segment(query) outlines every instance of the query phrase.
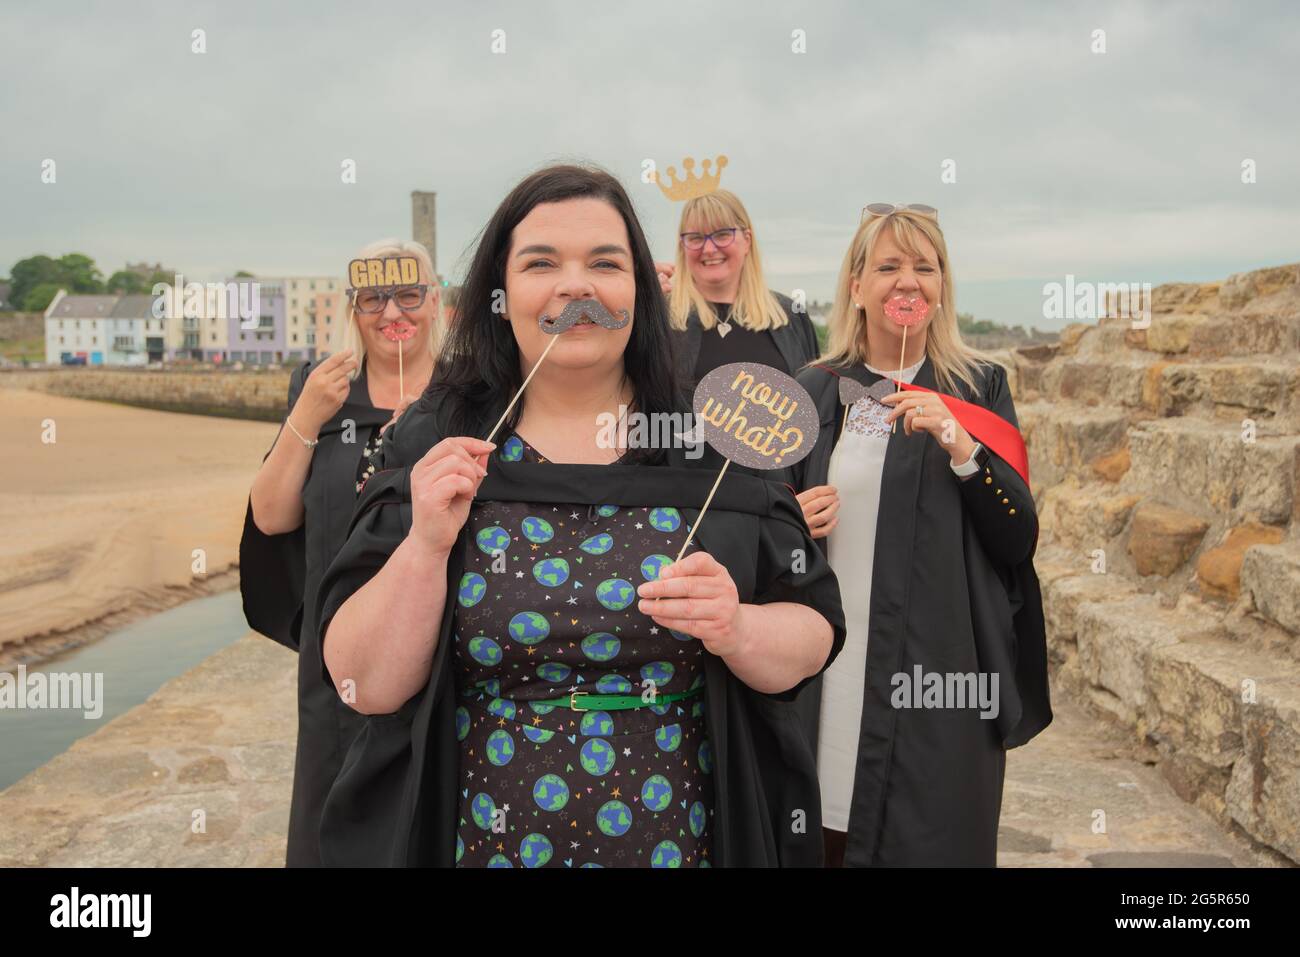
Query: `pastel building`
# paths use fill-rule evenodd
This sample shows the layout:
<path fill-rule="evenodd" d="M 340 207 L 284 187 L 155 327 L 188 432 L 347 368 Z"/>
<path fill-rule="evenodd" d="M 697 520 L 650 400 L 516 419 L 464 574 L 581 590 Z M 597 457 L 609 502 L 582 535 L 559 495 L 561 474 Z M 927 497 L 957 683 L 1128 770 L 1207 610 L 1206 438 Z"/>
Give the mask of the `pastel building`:
<path fill-rule="evenodd" d="M 323 356 L 338 352 L 342 347 L 343 337 L 348 319 L 348 299 L 345 291 L 341 289 L 333 292 L 316 292 L 314 299 L 316 355 Z"/>
<path fill-rule="evenodd" d="M 260 314 L 245 328 L 238 313 L 229 311 L 225 322 L 228 346 L 227 360 L 259 365 L 283 362 L 286 356 L 284 280 L 258 279 Z"/>
<path fill-rule="evenodd" d="M 286 361 L 300 361 L 306 359 L 315 359 L 319 351 L 325 351 L 319 340 L 319 334 L 322 324 L 328 332 L 336 323 L 332 313 L 325 315 L 329 322 L 321 323 L 318 311 L 318 296 L 332 297 L 341 294 L 346 285 L 342 279 L 333 277 L 289 277 L 281 280 L 285 288 L 286 346 L 287 350 Z M 333 308 L 332 298 L 326 301 L 327 308 Z"/>
<path fill-rule="evenodd" d="M 226 361 L 228 357 L 229 321 L 227 317 L 238 314 L 235 305 L 229 302 L 229 296 L 210 295 L 204 294 L 200 308 L 188 310 L 199 315 L 185 315 L 183 307 L 176 307 L 175 314 L 167 319 L 169 352 L 170 358 L 219 363 Z"/>

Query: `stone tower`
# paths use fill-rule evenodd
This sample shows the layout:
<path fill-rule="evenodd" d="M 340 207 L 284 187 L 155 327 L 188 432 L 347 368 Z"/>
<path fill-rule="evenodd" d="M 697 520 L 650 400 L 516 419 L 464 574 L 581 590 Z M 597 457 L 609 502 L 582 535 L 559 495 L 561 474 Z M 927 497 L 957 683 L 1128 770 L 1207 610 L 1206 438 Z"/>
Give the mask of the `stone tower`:
<path fill-rule="evenodd" d="M 412 211 L 412 239 L 424 245 L 429 254 L 436 276 L 437 272 L 436 245 L 436 192 L 412 191 L 411 195 Z"/>

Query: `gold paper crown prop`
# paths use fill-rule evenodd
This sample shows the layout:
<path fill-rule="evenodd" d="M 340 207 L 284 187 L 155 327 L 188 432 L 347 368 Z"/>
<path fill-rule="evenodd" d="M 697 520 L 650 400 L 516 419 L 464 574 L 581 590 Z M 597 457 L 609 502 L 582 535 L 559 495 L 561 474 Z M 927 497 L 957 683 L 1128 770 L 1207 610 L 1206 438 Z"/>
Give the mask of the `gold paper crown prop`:
<path fill-rule="evenodd" d="M 705 159 L 702 164 L 703 175 L 698 177 L 693 173 L 695 162 L 693 158 L 687 156 L 682 162 L 686 177 L 678 180 L 675 167 L 669 166 L 667 170 L 667 177 L 671 182 L 667 186 L 656 171 L 655 180 L 666 197 L 672 201 L 683 201 L 706 195 L 718 189 L 721 174 L 728 161 L 726 155 L 718 155 L 717 160 L 717 171 L 710 174 L 711 160 Z"/>

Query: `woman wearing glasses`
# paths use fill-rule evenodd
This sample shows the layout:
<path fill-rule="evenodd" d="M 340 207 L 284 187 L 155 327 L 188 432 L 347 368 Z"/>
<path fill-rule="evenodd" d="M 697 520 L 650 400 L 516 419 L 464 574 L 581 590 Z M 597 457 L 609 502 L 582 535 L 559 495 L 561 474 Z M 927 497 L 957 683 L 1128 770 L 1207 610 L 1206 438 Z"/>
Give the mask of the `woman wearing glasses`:
<path fill-rule="evenodd" d="M 680 413 L 684 400 L 673 378 L 666 309 L 645 238 L 623 186 L 604 171 L 561 165 L 530 174 L 504 200 L 481 234 L 433 384 L 399 421 L 381 451 L 382 465 L 359 499 L 349 537 L 321 584 L 318 608 L 323 679 L 369 716 L 326 803 L 320 838 L 327 863 L 493 868 L 766 866 L 821 863 L 815 767 L 794 721 L 769 721 L 772 699 L 788 699 L 832 658 L 843 633 L 837 586 L 786 489 L 748 474 L 727 475 L 680 563 L 674 561 L 717 473 L 692 464 L 683 448 L 610 448 L 600 438 L 599 416 L 624 405 L 645 416 Z M 590 318 L 550 338 L 538 322 L 570 315 L 579 302 Z M 492 445 L 484 440 L 533 369 L 527 388 Z M 505 313 L 493 309 L 503 289 Z M 792 566 L 795 551 L 812 557 Z"/>
<path fill-rule="evenodd" d="M 318 640 L 312 617 L 321 576 L 346 539 L 348 521 L 360 487 L 372 472 L 369 456 L 383 444 L 387 428 L 429 383 L 438 335 L 439 298 L 428 253 L 417 243 L 387 240 L 369 245 L 357 255 L 363 259 L 414 257 L 419 263 L 419 283 L 391 287 L 353 290 L 342 350 L 326 359 L 304 363 L 291 374 L 285 423 L 253 482 L 240 549 L 241 589 L 246 617 L 252 628 L 299 652 L 299 722 L 286 863 L 290 866 L 320 866 L 319 827 L 322 805 L 362 720 L 320 682 Z M 404 349 L 400 377 L 398 348 Z M 410 337 L 400 342 L 395 329 Z M 399 377 L 407 393 L 399 395 Z"/>
<path fill-rule="evenodd" d="M 766 288 L 758 247 L 748 215 L 741 201 L 731 192 L 720 189 L 683 203 L 670 301 L 671 325 L 677 332 L 678 366 L 683 383 L 693 384 L 715 368 L 732 362 L 751 361 L 769 365 L 792 375 L 818 354 L 816 331 L 805 311 L 795 312 L 791 299 Z"/>
<path fill-rule="evenodd" d="M 1024 451 L 1005 371 L 965 347 L 958 332 L 951 265 L 934 208 L 877 204 L 867 207 L 844 259 L 831 318 L 828 352 L 798 377 L 818 405 L 822 425 L 813 452 L 794 468 L 805 518 L 841 582 L 849 635 L 841 656 L 797 701 L 803 724 L 817 752 L 828 865 L 995 865 L 1006 749 L 1026 743 L 1051 721 L 1041 600 L 1033 563 L 1038 528 Z M 847 415 L 840 387 L 850 392 Z"/>

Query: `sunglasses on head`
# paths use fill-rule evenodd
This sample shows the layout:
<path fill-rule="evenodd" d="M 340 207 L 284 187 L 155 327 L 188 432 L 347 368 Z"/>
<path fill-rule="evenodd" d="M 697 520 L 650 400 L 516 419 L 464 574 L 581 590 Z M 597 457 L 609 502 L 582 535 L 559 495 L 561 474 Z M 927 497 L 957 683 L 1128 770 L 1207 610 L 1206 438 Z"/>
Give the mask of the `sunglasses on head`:
<path fill-rule="evenodd" d="M 427 298 L 428 284 L 418 284 L 384 288 L 347 289 L 347 293 L 357 311 L 366 314 L 382 313 L 386 308 L 388 300 L 392 299 L 401 311 L 413 311 L 421 307 Z"/>
<path fill-rule="evenodd" d="M 888 203 L 872 203 L 863 207 L 860 219 L 860 223 L 870 215 L 875 216 L 886 216 L 899 211 L 911 211 L 923 216 L 934 219 L 937 223 L 938 217 L 938 210 L 932 206 L 921 204 L 907 204 L 899 205 Z"/>

